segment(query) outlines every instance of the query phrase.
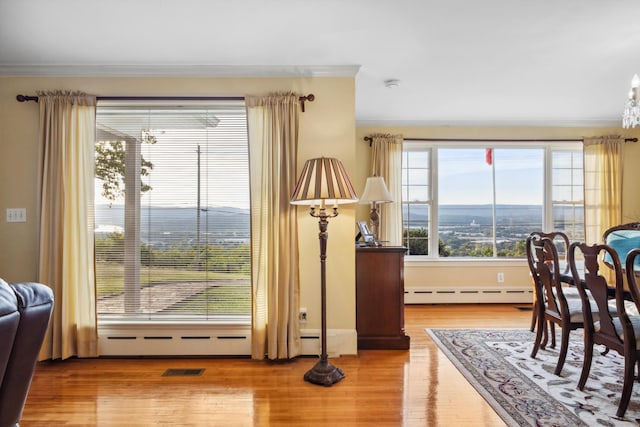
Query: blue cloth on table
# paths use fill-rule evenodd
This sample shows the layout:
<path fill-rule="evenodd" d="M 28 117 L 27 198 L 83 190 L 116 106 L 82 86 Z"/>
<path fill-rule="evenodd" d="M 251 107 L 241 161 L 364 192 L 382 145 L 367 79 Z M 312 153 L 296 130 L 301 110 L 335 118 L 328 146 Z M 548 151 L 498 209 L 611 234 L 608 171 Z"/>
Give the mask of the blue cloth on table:
<path fill-rule="evenodd" d="M 624 268 L 627 256 L 630 251 L 637 248 L 640 248 L 640 230 L 619 230 L 611 233 L 607 236 L 607 240 L 605 243 L 613 248 L 619 256 L 622 268 Z M 634 265 L 634 270 L 640 270 L 640 257 L 638 257 Z M 611 258 L 607 253 L 604 258 L 605 262 L 611 263 Z"/>

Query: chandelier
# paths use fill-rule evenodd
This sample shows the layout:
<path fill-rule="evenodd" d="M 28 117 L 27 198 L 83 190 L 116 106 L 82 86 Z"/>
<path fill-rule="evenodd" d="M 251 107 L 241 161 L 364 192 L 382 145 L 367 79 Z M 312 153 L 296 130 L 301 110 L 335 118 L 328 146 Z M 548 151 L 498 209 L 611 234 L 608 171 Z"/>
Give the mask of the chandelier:
<path fill-rule="evenodd" d="M 640 108 L 638 96 L 638 92 L 640 85 L 640 77 L 636 73 L 631 80 L 631 89 L 629 92 L 623 115 L 623 128 L 632 128 L 640 125 Z"/>

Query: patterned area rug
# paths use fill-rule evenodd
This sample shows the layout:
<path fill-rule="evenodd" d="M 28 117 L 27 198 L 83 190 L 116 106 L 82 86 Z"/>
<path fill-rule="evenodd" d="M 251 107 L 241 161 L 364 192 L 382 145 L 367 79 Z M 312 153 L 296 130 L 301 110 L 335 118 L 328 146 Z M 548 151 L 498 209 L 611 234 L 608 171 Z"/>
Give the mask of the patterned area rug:
<path fill-rule="evenodd" d="M 640 383 L 635 383 L 632 397 L 624 418 L 619 418 L 615 415 L 622 387 L 623 358 L 613 351 L 605 355 L 599 354 L 603 348 L 596 346 L 589 379 L 583 392 L 576 389 L 581 370 L 583 357 L 582 331 L 571 332 L 571 344 L 561 376 L 553 375 L 559 348 L 559 340 L 556 349 L 539 350 L 535 360 L 530 357 L 535 334 L 525 329 L 489 330 L 467 329 L 426 329 L 426 331 L 465 377 L 488 402 L 509 426 L 635 426 L 640 424 Z"/>

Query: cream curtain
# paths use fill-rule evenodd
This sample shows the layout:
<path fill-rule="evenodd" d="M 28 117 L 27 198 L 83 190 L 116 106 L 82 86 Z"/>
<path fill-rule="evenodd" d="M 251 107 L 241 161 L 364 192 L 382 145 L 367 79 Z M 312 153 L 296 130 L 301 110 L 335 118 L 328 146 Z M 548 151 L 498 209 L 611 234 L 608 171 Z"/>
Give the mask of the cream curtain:
<path fill-rule="evenodd" d="M 622 223 L 622 152 L 625 140 L 619 136 L 604 136 L 604 137 L 584 139 L 584 173 L 585 239 L 588 244 L 593 244 L 602 241 L 603 232 L 608 228 Z"/>
<path fill-rule="evenodd" d="M 377 134 L 371 135 L 372 141 L 372 175 L 383 177 L 390 193 L 393 196 L 394 202 L 379 204 L 380 217 L 379 234 L 379 240 L 387 242 L 388 245 L 395 246 L 402 246 L 402 205 L 401 201 L 402 187 L 402 151 L 403 135 Z"/>
<path fill-rule="evenodd" d="M 55 302 L 50 325 L 40 355 L 40 359 L 66 359 L 73 356 L 84 357 L 94 357 L 98 356 L 95 297 L 93 202 L 95 123 L 95 97 L 79 93 L 64 92 L 38 93 L 40 116 L 40 213 L 38 281 L 53 288 Z"/>
<path fill-rule="evenodd" d="M 300 354 L 300 336 L 298 316 L 299 304 L 299 284 L 297 214 L 294 206 L 290 205 L 290 198 L 296 183 L 296 169 L 299 119 L 299 95 L 288 93 L 261 97 L 246 97 L 247 106 L 250 153 L 252 260 L 252 282 L 253 290 L 252 319 L 252 359 L 264 359 L 265 353 L 270 360 L 292 358 Z"/>

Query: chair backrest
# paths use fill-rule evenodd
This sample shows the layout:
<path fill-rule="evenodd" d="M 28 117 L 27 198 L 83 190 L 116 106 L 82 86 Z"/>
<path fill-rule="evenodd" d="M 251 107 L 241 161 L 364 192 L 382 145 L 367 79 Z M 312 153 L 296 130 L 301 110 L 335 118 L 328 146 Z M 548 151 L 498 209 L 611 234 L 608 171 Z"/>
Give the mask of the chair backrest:
<path fill-rule="evenodd" d="M 636 248 L 640 248 L 640 222 L 634 222 L 615 226 L 608 229 L 603 233 L 603 243 L 611 247 L 617 253 L 620 260 L 625 261 L 629 252 Z M 605 256 L 604 261 L 606 265 L 612 268 L 610 256 Z M 637 270 L 640 266 L 640 260 L 637 261 L 639 262 L 635 264 Z"/>
<path fill-rule="evenodd" d="M 632 250 L 628 253 L 625 264 L 626 273 L 627 281 L 627 288 L 636 307 L 637 312 L 640 313 L 640 290 L 638 289 L 637 278 L 637 270 L 633 268 L 635 264 L 636 267 L 640 261 L 640 248 Z"/>
<path fill-rule="evenodd" d="M 531 233 L 531 236 L 536 236 L 539 238 L 547 238 L 553 241 L 557 252 L 559 261 L 561 265 L 565 265 L 563 269 L 564 273 L 569 273 L 570 271 L 568 263 L 567 258 L 568 249 L 570 245 L 570 241 L 568 237 L 565 233 L 559 231 L 547 232 L 537 231 Z"/>
<path fill-rule="evenodd" d="M 589 245 L 584 243 L 573 243 L 569 249 L 569 264 L 581 297 L 583 310 L 585 332 L 593 335 L 595 344 L 601 344 L 622 353 L 624 346 L 624 341 L 635 343 L 634 333 L 624 303 L 624 278 L 619 256 L 613 248 L 604 244 Z M 611 267 L 614 273 L 613 283 L 609 283 L 605 272 L 601 271 L 601 261 L 607 256 L 611 261 Z M 593 298 L 598 309 L 598 328 L 594 324 L 594 318 L 589 300 L 589 295 Z M 581 253 L 584 260 L 584 271 L 581 277 L 575 258 Z M 619 318 L 622 331 L 623 340 L 614 324 L 614 318 Z M 615 311 L 611 307 L 610 292 L 613 288 L 615 292 Z"/>
<path fill-rule="evenodd" d="M 535 234 L 531 234 L 527 239 L 526 244 L 526 251 L 528 264 L 535 284 L 537 301 L 543 301 L 547 311 L 555 312 L 557 316 L 568 315 L 568 307 L 560 281 L 560 274 L 553 274 L 560 269 L 557 249 L 552 239 Z"/>

